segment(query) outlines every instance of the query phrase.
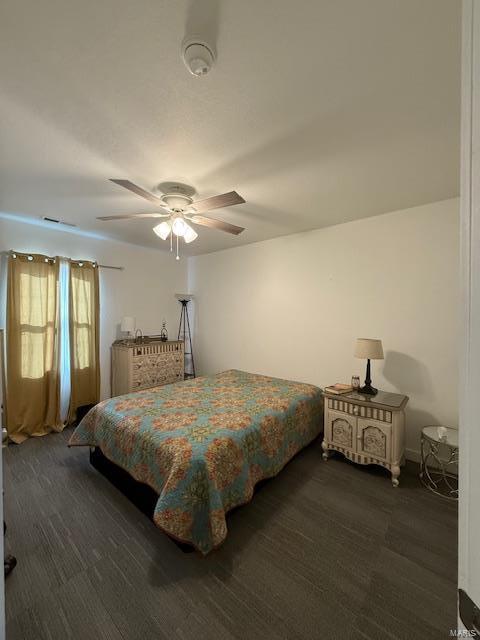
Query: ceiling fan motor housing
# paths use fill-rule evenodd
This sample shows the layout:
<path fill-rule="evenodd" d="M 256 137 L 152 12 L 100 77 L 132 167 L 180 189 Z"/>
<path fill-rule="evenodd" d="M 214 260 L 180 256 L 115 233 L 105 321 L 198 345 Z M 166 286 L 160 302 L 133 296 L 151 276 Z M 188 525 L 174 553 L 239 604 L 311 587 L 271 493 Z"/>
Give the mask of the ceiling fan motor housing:
<path fill-rule="evenodd" d="M 161 200 L 167 205 L 167 207 L 173 211 L 183 211 L 189 208 L 192 202 L 192 198 L 186 195 L 176 192 L 178 193 L 168 193 L 161 196 Z"/>
<path fill-rule="evenodd" d="M 195 76 L 200 77 L 207 74 L 210 70 L 215 62 L 216 54 L 214 48 L 204 41 L 197 37 L 192 37 L 184 40 L 182 44 L 182 57 L 185 65 L 190 73 Z"/>

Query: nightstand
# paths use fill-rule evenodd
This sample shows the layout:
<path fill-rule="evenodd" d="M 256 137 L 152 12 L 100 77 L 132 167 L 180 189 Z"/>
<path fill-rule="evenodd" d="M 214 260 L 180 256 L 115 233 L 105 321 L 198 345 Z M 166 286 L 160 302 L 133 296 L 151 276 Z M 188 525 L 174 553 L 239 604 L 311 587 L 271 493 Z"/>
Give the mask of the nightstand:
<path fill-rule="evenodd" d="M 331 450 L 338 451 L 354 462 L 361 464 L 376 464 L 386 468 L 391 472 L 393 487 L 399 486 L 400 466 L 403 461 L 405 445 L 405 407 L 408 401 L 408 396 L 380 391 L 374 396 L 368 396 L 355 392 L 339 395 L 325 393 L 324 421 L 323 458 L 327 460 Z"/>

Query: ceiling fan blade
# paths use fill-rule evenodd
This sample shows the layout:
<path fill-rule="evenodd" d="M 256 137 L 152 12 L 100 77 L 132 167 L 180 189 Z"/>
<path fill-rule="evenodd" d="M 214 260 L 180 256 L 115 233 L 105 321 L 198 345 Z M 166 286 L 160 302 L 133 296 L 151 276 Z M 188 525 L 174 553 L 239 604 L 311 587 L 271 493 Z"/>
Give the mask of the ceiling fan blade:
<path fill-rule="evenodd" d="M 216 229 L 232 234 L 237 235 L 244 231 L 244 228 L 216 219 L 206 217 L 197 215 L 193 215 L 189 218 L 193 223 L 212 228 Z"/>
<path fill-rule="evenodd" d="M 141 214 L 118 215 L 98 217 L 96 219 L 104 221 L 140 218 L 157 218 L 168 217 L 171 215 L 168 213 L 163 214 L 159 213 L 139 213 Z"/>
<path fill-rule="evenodd" d="M 108 179 L 111 181 L 127 189 L 151 202 L 165 206 L 161 198 L 146 190 L 128 180 L 122 179 Z"/>
<path fill-rule="evenodd" d="M 195 211 L 200 213 L 219 208 L 231 206 L 243 203 L 246 201 L 236 192 L 232 191 L 227 193 L 200 200 L 192 203 L 192 207 Z"/>

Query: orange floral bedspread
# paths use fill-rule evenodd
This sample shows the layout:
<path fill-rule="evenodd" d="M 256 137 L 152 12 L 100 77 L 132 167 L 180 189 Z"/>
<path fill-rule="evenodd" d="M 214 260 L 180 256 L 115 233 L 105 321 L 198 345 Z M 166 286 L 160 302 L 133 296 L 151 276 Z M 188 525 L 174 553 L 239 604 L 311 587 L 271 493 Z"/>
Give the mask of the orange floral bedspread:
<path fill-rule="evenodd" d="M 219 374 L 120 396 L 99 403 L 83 418 L 70 439 L 70 445 L 98 446 L 107 458 L 130 473 L 136 480 L 148 484 L 159 494 L 154 514 L 155 524 L 176 539 L 190 544 L 205 554 L 221 544 L 227 535 L 226 512 L 251 500 L 256 482 L 275 476 L 292 457 L 322 432 L 322 397 L 320 389 L 311 385 L 231 370 Z"/>

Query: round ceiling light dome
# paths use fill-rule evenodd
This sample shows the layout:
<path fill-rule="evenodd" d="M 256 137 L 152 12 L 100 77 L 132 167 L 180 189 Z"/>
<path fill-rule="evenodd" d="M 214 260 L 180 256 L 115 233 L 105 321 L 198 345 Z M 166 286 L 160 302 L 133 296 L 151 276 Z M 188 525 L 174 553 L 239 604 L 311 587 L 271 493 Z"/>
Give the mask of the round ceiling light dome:
<path fill-rule="evenodd" d="M 214 48 L 199 38 L 188 38 L 182 42 L 182 58 L 186 67 L 191 74 L 198 77 L 205 75 L 209 72 L 213 65 L 216 57 Z"/>

